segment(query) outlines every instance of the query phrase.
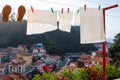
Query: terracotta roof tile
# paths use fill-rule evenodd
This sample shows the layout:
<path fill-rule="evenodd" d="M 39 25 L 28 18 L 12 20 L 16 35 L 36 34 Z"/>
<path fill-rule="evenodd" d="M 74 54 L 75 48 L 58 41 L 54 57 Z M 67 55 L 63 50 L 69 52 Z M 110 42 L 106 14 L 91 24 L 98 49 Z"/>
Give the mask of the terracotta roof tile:
<path fill-rule="evenodd" d="M 19 65 L 24 65 L 22 64 L 26 63 L 26 61 L 22 59 L 16 59 L 12 60 L 9 64 L 16 66 Z"/>
<path fill-rule="evenodd" d="M 25 51 L 17 51 L 17 54 L 25 56 L 31 56 L 35 53 L 29 53 Z"/>
<path fill-rule="evenodd" d="M 91 58 L 89 55 L 83 54 L 79 56 L 81 57 L 79 58 L 83 58 L 87 59 Z"/>
<path fill-rule="evenodd" d="M 0 64 L 0 68 L 4 68 L 6 65 L 7 64 Z"/>
<path fill-rule="evenodd" d="M 12 80 L 12 78 L 11 78 L 7 75 L 0 75 L 0 80 Z"/>
<path fill-rule="evenodd" d="M 20 78 L 20 75 L 16 73 L 12 73 L 8 74 L 11 78 Z"/>

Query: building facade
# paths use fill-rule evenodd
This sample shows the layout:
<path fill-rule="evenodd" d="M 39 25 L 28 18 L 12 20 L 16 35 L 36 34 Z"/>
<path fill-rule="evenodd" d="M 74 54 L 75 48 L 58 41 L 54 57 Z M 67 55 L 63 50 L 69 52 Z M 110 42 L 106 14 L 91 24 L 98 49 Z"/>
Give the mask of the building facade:
<path fill-rule="evenodd" d="M 26 61 L 22 59 L 15 59 L 11 61 L 8 65 L 8 72 L 11 73 L 15 72 L 16 73 L 22 73 L 26 71 Z"/>

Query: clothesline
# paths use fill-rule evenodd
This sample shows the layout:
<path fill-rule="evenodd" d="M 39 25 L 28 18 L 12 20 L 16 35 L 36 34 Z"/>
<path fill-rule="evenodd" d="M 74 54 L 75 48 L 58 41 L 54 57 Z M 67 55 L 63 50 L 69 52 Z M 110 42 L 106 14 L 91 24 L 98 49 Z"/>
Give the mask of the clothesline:
<path fill-rule="evenodd" d="M 77 6 L 69 4 L 66 4 L 54 2 L 43 0 L 37 0 L 40 1 L 50 3 L 62 5 L 74 7 L 77 7 L 78 8 L 82 6 Z M 110 4 L 104 3 L 100 3 L 96 1 L 92 1 L 88 0 L 90 1 L 86 0 L 87 1 L 93 3 L 97 3 L 99 8 L 99 5 L 102 5 L 100 6 L 105 5 L 112 5 Z M 120 11 L 113 10 L 110 12 L 115 12 L 119 13 Z M 86 2 L 85 4 L 87 4 Z"/>
<path fill-rule="evenodd" d="M 105 15 L 108 16 L 112 16 L 110 17 L 120 18 L 120 16 L 116 15 L 111 14 L 113 15 L 107 14 Z M 19 8 L 14 8 L 13 6 L 13 9 L 17 9 Z M 1 5 L 0 8 L 3 8 Z M 14 11 L 13 13 L 15 13 Z M 54 8 L 53 7 L 53 9 L 54 9 Z M 50 10 L 50 9 L 49 8 L 49 10 Z M 56 10 L 55 9 L 55 11 L 56 11 Z M 77 10 L 76 11 L 77 13 Z M 113 12 L 113 11 L 112 10 L 112 12 Z"/>
<path fill-rule="evenodd" d="M 53 3 L 53 4 L 65 5 L 65 6 L 69 6 L 69 7 L 76 7 L 76 8 L 84 7 L 84 6 L 86 4 L 87 6 L 86 8 L 89 7 L 89 5 L 87 5 L 87 3 L 84 4 L 83 6 L 76 6 L 77 5 L 65 4 L 65 3 L 57 3 L 58 2 L 46 1 L 46 0 L 38 0 L 38 1 L 47 2 L 47 3 Z M 100 5 L 102 6 L 102 5 L 108 5 L 108 4 L 104 4 L 102 3 L 102 4 L 95 1 L 88 1 L 88 2 L 98 3 L 98 7 L 96 6 L 96 8 L 99 8 Z M 116 13 L 119 13 L 119 11 L 113 10 L 111 12 L 116 12 Z M 13 9 L 19 9 L 15 7 L 12 7 Z M 30 6 L 33 6 L 34 9 L 35 7 L 33 5 L 30 5 Z M 2 8 L 3 6 L 0 6 Z M 29 9 L 30 7 L 28 9 Z M 109 4 L 110 5 L 110 4 Z M 25 7 L 26 7 L 26 6 Z"/>

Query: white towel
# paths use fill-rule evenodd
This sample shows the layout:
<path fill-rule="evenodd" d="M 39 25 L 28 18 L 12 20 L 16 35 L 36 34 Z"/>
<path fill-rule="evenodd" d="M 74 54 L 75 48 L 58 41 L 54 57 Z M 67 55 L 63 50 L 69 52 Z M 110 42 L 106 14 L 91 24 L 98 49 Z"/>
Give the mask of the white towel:
<path fill-rule="evenodd" d="M 27 33 L 25 34 L 29 35 L 36 34 L 44 33 L 50 31 L 56 30 L 57 28 L 57 12 L 52 13 L 51 11 L 43 10 L 34 10 L 34 12 L 32 12 L 29 8 L 27 11 Z"/>
<path fill-rule="evenodd" d="M 80 13 L 75 13 L 77 12 L 73 13 L 72 26 L 80 26 Z"/>
<path fill-rule="evenodd" d="M 68 13 L 69 12 L 63 12 L 63 14 L 60 13 L 62 12 L 58 12 L 58 14 L 59 20 L 58 18 L 59 24 L 59 29 L 66 32 L 70 32 L 71 30 L 71 26 L 73 17 L 73 13 L 72 12 Z"/>
<path fill-rule="evenodd" d="M 87 8 L 86 11 L 82 8 L 80 10 L 80 29 L 81 43 L 83 44 L 90 43 L 94 43 L 101 42 L 105 41 L 104 31 L 103 20 L 103 12 L 104 11 L 93 8 Z"/>

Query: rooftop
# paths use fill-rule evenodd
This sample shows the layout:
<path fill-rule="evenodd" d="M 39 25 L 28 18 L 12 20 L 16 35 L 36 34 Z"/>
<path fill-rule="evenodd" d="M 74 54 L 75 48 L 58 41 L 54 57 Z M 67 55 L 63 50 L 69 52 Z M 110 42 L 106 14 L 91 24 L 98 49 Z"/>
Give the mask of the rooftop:
<path fill-rule="evenodd" d="M 0 68 L 4 68 L 6 65 L 7 64 L 0 64 Z"/>
<path fill-rule="evenodd" d="M 13 66 L 18 65 L 22 65 L 26 63 L 26 61 L 22 59 L 15 59 L 13 60 L 8 64 L 15 65 Z"/>
<path fill-rule="evenodd" d="M 0 78 L 0 80 L 12 80 L 12 78 L 11 78 L 7 75 L 2 75 L 1 73 Z"/>
<path fill-rule="evenodd" d="M 31 56 L 35 53 L 29 53 L 25 51 L 17 51 L 17 54 L 25 56 Z"/>

